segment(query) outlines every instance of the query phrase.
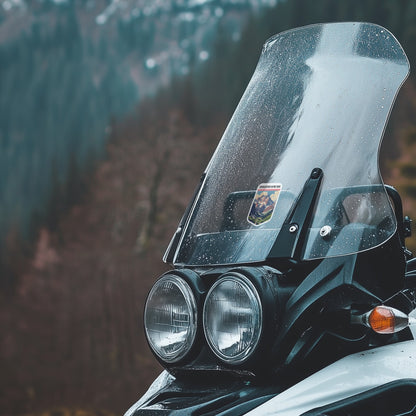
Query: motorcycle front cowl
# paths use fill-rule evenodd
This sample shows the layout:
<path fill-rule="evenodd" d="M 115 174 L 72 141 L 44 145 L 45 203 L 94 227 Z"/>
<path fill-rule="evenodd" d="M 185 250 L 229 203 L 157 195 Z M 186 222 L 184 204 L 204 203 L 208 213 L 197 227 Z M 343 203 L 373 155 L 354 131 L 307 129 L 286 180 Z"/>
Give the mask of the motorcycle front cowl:
<path fill-rule="evenodd" d="M 404 355 L 393 359 L 404 367 L 389 379 L 386 365 L 366 383 L 359 371 L 375 371 L 373 355 L 393 357 L 398 347 L 416 353 L 410 329 L 382 336 L 351 319 L 382 303 L 410 314 L 415 305 L 414 292 L 406 290 L 406 268 L 405 229 L 400 198 L 393 188 L 384 186 L 379 170 L 378 153 L 387 120 L 397 93 L 408 74 L 409 65 L 402 48 L 390 32 L 377 25 L 365 23 L 334 23 L 308 26 L 274 36 L 266 42 L 254 74 L 211 160 L 166 252 L 164 260 L 175 267 L 155 283 L 146 301 L 144 317 L 146 337 L 157 360 L 167 369 L 137 404 L 130 409 L 128 415 L 151 414 L 244 414 L 259 407 L 266 414 L 296 415 L 375 388 L 374 397 L 380 397 L 378 386 L 394 382 L 387 390 L 401 393 L 415 385 L 399 380 L 416 377 L 413 365 L 406 366 Z M 352 385 L 341 388 L 324 384 L 326 379 Z M 279 398 L 276 410 L 266 406 Z M 371 394 L 356 400 L 371 402 Z M 373 353 L 362 352 L 377 347 Z"/>

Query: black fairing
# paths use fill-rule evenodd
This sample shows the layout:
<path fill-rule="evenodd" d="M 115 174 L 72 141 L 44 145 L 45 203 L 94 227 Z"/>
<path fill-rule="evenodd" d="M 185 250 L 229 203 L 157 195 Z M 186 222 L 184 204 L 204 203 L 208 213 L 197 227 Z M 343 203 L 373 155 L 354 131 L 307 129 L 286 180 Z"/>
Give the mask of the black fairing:
<path fill-rule="evenodd" d="M 261 340 L 256 350 L 247 362 L 237 367 L 224 364 L 211 352 L 200 332 L 192 353 L 185 361 L 166 367 L 177 378 L 158 391 L 132 415 L 231 415 L 242 415 L 290 387 L 314 372 L 347 355 L 374 347 L 396 342 L 413 339 L 409 329 L 390 335 L 378 335 L 363 326 L 350 325 L 351 312 L 362 313 L 379 304 L 397 307 L 406 312 L 414 309 L 410 300 L 401 294 L 405 286 L 406 263 L 400 228 L 386 243 L 374 249 L 355 254 L 313 261 L 291 262 L 275 260 L 268 265 L 212 268 L 208 269 L 178 269 L 174 271 L 188 282 L 196 293 L 201 306 L 210 287 L 223 273 L 242 274 L 250 279 L 262 297 L 264 321 Z M 415 403 L 406 394 L 410 392 L 413 398 L 416 387 L 414 380 L 393 383 L 355 397 L 307 414 L 315 416 L 368 415 L 367 408 L 382 416 L 405 415 L 414 408 Z M 405 398 L 400 405 L 379 406 L 379 398 L 385 396 L 389 399 L 380 403 L 394 403 Z"/>
<path fill-rule="evenodd" d="M 244 414 L 265 402 L 284 390 L 281 386 L 269 384 L 258 384 L 237 379 L 232 379 L 223 376 L 219 377 L 200 377 L 196 378 L 190 377 L 185 380 L 176 380 L 160 390 L 142 406 L 129 416 L 148 415 L 165 415 L 180 416 L 184 415 L 213 416 L 221 415 L 223 416 L 240 415 Z"/>
<path fill-rule="evenodd" d="M 310 363 L 309 371 L 314 371 L 345 355 L 365 349 L 370 345 L 375 346 L 397 341 L 397 336 L 378 336 L 367 329 L 350 327 L 349 322 L 351 312 L 363 308 L 367 310 L 371 307 L 383 303 L 388 304 L 388 299 L 404 288 L 404 275 L 406 264 L 398 232 L 383 246 L 373 250 L 343 257 L 323 259 L 304 279 L 298 275 L 295 268 L 285 276 L 288 281 L 302 279 L 286 303 L 281 328 L 275 341 L 271 356 L 275 358 L 277 371 L 284 369 L 292 370 L 292 366 L 299 367 L 303 376 L 308 367 L 304 363 Z M 399 334 L 401 340 L 412 339 L 408 330 Z M 311 354 L 315 359 L 306 360 Z M 333 348 L 327 348 L 330 343 Z"/>
<path fill-rule="evenodd" d="M 404 276 L 406 264 L 399 235 L 397 231 L 385 244 L 375 249 L 356 254 L 322 260 L 299 262 L 283 272 L 278 271 L 278 262 L 272 267 L 267 265 L 255 267 L 214 268 L 207 270 L 176 270 L 177 273 L 191 282 L 190 276 L 200 276 L 202 282 L 198 286 L 198 295 L 201 305 L 210 286 L 224 273 L 241 273 L 250 279 L 262 297 L 264 319 L 261 340 L 256 350 L 246 362 L 238 366 L 228 365 L 220 361 L 208 347 L 201 333 L 197 337 L 196 347 L 186 360 L 172 365 L 164 365 L 176 377 L 186 377 L 194 374 L 225 373 L 240 377 L 269 379 L 279 373 L 284 373 L 286 381 L 291 384 L 313 372 L 348 354 L 398 341 L 411 339 L 410 331 L 406 330 L 396 335 L 377 335 L 367 328 L 350 324 L 351 312 L 364 312 L 381 303 L 388 304 L 391 297 L 404 288 Z"/>

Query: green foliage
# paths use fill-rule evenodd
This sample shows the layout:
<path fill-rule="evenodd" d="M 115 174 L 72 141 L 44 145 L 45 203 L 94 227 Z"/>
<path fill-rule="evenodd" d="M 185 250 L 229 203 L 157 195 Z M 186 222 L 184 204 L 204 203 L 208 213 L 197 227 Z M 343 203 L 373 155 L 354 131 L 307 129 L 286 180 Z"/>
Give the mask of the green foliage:
<path fill-rule="evenodd" d="M 75 185 L 95 161 L 102 157 L 107 135 L 105 130 L 112 116 L 118 116 L 128 111 L 137 100 L 136 88 L 127 76 L 125 68 L 118 66 L 116 59 L 101 65 L 86 52 L 74 9 L 68 6 L 56 14 L 56 22 L 53 26 L 34 24 L 30 34 L 24 33 L 12 43 L 0 47 L 0 160 L 0 204 L 2 211 L 0 218 L 0 249 L 12 224 L 19 224 L 19 232 L 27 239 L 36 227 L 35 221 L 44 223 L 48 217 L 50 226 L 56 224 L 53 213 L 74 199 L 68 192 L 78 194 Z"/>
<path fill-rule="evenodd" d="M 142 56 L 145 57 L 152 48 L 156 34 L 155 22 L 148 20 L 144 17 L 139 18 L 126 21 L 120 21 L 118 24 L 118 34 L 120 38 L 120 44 L 125 48 L 126 54 L 134 50 Z"/>

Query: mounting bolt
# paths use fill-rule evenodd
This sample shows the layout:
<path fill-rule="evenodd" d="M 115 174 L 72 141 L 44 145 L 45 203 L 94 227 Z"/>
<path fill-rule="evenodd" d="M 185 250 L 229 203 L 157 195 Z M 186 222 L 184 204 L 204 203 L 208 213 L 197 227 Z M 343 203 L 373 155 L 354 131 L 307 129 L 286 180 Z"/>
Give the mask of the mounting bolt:
<path fill-rule="evenodd" d="M 318 179 L 322 173 L 322 170 L 319 168 L 314 168 L 311 173 L 311 174 L 310 178 L 313 179 Z"/>
<path fill-rule="evenodd" d="M 329 225 L 324 225 L 320 230 L 320 236 L 323 238 L 329 237 L 331 233 L 332 229 Z"/>
<path fill-rule="evenodd" d="M 297 232 L 298 229 L 298 225 L 296 224 L 292 224 L 291 226 L 290 224 L 289 231 L 291 233 L 293 233 Z"/>

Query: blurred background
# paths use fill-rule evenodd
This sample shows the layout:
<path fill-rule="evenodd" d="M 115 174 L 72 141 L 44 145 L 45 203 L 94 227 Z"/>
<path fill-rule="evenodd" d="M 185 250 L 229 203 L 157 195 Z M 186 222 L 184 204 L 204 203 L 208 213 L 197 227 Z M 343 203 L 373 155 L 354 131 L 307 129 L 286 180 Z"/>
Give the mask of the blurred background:
<path fill-rule="evenodd" d="M 406 0 L 0 0 L 0 415 L 120 415 L 141 395 L 161 369 L 145 343 L 141 320 L 144 299 L 154 280 L 168 267 L 160 260 L 187 203 L 255 67 L 264 41 L 270 36 L 287 29 L 311 23 L 337 21 L 368 21 L 383 25 L 396 35 L 416 69 L 416 2 Z M 414 75 L 407 80 L 397 100 L 382 146 L 381 161 L 384 180 L 402 192 L 405 213 L 416 218 L 416 95 Z M 416 244 L 409 240 L 409 246 L 416 250 Z"/>

